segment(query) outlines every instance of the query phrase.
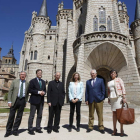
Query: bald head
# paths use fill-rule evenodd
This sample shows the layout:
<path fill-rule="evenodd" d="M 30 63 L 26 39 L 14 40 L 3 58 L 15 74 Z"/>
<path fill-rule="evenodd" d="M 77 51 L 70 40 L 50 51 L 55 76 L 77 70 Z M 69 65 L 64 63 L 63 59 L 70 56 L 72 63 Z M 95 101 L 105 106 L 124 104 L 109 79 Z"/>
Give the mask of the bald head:
<path fill-rule="evenodd" d="M 55 75 L 55 80 L 58 81 L 59 81 L 60 77 L 61 77 L 61 73 L 60 72 L 56 72 Z"/>

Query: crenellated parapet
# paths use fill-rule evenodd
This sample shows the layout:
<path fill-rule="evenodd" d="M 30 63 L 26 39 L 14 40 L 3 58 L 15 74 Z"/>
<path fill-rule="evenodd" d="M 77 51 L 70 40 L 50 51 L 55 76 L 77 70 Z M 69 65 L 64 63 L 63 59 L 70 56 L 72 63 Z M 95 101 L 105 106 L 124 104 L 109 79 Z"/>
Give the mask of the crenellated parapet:
<path fill-rule="evenodd" d="M 56 35 L 56 29 L 47 29 L 46 31 L 46 35 Z"/>
<path fill-rule="evenodd" d="M 59 21 L 61 19 L 67 19 L 72 12 L 72 10 L 70 9 L 62 9 L 64 10 L 59 10 L 57 16 L 57 21 Z"/>
<path fill-rule="evenodd" d="M 120 23 L 124 23 L 128 24 L 129 22 L 129 16 L 128 16 L 126 4 L 121 2 L 120 0 L 118 3 L 118 11 L 120 22 Z"/>
<path fill-rule="evenodd" d="M 140 19 L 136 20 L 131 24 L 131 26 L 132 30 L 137 27 L 140 26 Z"/>
<path fill-rule="evenodd" d="M 32 36 L 27 30 L 25 33 L 25 41 L 30 42 L 32 40 Z"/>
<path fill-rule="evenodd" d="M 134 39 L 136 39 L 140 38 L 140 19 L 138 19 L 134 21 L 131 25 L 131 29 L 134 36 Z"/>
<path fill-rule="evenodd" d="M 87 2 L 87 0 L 73 0 L 75 5 L 76 9 L 80 8 L 83 4 L 85 2 Z"/>
<path fill-rule="evenodd" d="M 50 28 L 51 24 L 51 21 L 49 17 L 34 17 L 33 20 L 33 25 L 35 25 L 37 23 L 42 23 L 47 24 Z"/>

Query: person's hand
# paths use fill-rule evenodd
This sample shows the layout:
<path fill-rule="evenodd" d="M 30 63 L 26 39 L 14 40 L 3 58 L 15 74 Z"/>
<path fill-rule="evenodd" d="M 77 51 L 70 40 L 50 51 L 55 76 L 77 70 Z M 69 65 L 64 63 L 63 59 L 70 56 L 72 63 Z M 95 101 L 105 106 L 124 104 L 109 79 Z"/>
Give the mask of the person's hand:
<path fill-rule="evenodd" d="M 79 99 L 75 99 L 75 103 L 78 102 Z"/>
<path fill-rule="evenodd" d="M 44 90 L 43 92 L 42 90 L 42 96 L 46 95 L 45 94 Z"/>
<path fill-rule="evenodd" d="M 86 105 L 88 105 L 88 101 L 86 101 Z"/>
<path fill-rule="evenodd" d="M 45 92 L 44 91 L 40 91 L 40 95 L 43 96 L 44 96 Z"/>
<path fill-rule="evenodd" d="M 11 109 L 12 104 L 13 103 L 8 103 L 8 105 Z"/>
<path fill-rule="evenodd" d="M 51 107 L 51 103 L 48 103 L 49 107 Z"/>
<path fill-rule="evenodd" d="M 108 104 L 111 105 L 110 99 L 108 97 Z"/>
<path fill-rule="evenodd" d="M 76 102 L 73 98 L 72 101 L 73 103 L 77 103 Z"/>
<path fill-rule="evenodd" d="M 123 98 L 122 102 L 123 100 L 123 103 L 126 103 L 126 98 Z"/>

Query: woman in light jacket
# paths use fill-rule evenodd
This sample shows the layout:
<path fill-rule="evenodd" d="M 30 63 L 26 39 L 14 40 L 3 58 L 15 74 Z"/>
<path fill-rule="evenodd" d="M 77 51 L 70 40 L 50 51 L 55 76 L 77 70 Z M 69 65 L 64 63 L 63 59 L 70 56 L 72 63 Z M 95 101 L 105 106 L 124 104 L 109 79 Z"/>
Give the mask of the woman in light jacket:
<path fill-rule="evenodd" d="M 73 119 L 75 107 L 76 107 L 76 111 L 77 117 L 76 116 L 77 124 L 77 132 L 81 131 L 80 130 L 80 121 L 81 117 L 80 112 L 81 105 L 83 93 L 83 82 L 79 81 L 81 80 L 80 75 L 79 73 L 75 72 L 72 77 L 71 81 L 69 85 L 69 95 L 70 105 L 70 109 L 69 124 L 69 132 L 71 132 L 73 123 Z"/>
<path fill-rule="evenodd" d="M 110 72 L 110 76 L 112 80 L 109 82 L 108 83 L 108 103 L 111 104 L 111 109 L 113 113 L 113 124 L 114 130 L 112 134 L 112 136 L 118 135 L 117 134 L 117 128 L 116 130 L 117 118 L 116 109 L 118 109 L 122 107 L 122 102 L 125 103 L 126 103 L 126 94 L 124 84 L 121 78 L 117 78 L 118 76 L 117 71 L 115 70 L 111 70 Z M 123 124 L 120 124 L 121 130 L 120 129 L 121 133 L 121 137 L 122 136 L 124 135 Z"/>

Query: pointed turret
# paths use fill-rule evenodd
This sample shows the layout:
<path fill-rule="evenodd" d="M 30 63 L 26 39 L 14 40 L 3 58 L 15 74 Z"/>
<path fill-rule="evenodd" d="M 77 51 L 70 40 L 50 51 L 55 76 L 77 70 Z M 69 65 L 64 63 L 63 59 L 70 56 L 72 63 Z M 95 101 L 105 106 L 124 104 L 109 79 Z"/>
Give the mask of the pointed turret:
<path fill-rule="evenodd" d="M 43 0 L 43 2 L 39 13 L 38 16 L 47 17 L 48 16 L 47 11 L 47 4 L 46 0 Z"/>
<path fill-rule="evenodd" d="M 136 3 L 135 18 L 135 20 L 140 19 L 140 5 L 139 0 L 137 0 Z"/>
<path fill-rule="evenodd" d="M 13 42 L 11 48 L 10 50 L 13 50 Z"/>

